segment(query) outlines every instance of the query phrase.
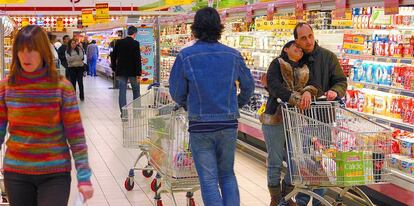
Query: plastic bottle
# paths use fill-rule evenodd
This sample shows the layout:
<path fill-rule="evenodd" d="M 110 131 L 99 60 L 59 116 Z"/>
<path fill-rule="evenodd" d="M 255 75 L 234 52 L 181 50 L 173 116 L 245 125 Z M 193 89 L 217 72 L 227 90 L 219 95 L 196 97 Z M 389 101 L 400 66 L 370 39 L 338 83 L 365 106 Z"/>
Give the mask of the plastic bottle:
<path fill-rule="evenodd" d="M 84 198 L 82 194 L 83 193 L 78 193 L 78 194 L 74 202 L 73 206 L 83 206 L 84 204 Z"/>

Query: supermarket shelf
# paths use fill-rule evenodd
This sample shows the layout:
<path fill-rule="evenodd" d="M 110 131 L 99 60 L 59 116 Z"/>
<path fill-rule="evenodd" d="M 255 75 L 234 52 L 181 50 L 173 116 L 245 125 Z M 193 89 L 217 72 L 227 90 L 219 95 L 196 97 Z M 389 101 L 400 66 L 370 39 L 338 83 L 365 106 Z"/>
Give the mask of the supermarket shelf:
<path fill-rule="evenodd" d="M 276 55 L 277 53 L 281 51 L 282 50 L 270 49 L 264 49 L 248 48 L 236 48 L 234 49 L 241 50 L 247 50 L 255 52 L 267 53 L 271 53 Z"/>
<path fill-rule="evenodd" d="M 374 61 L 378 62 L 391 63 L 395 63 L 410 64 L 414 64 L 414 58 L 406 58 L 388 57 L 379 56 L 365 55 L 359 55 L 343 54 L 343 58 L 344 57 L 351 59 L 356 59 Z"/>
<path fill-rule="evenodd" d="M 160 37 L 163 39 L 168 39 L 182 37 L 189 37 L 192 35 L 190 34 L 170 34 L 168 35 L 161 35 Z"/>
<path fill-rule="evenodd" d="M 373 84 L 369 83 L 361 82 L 353 82 L 349 81 L 350 84 L 355 86 L 357 88 L 363 88 L 375 90 L 393 94 L 405 96 L 414 98 L 414 91 L 407 90 L 399 88 L 389 86 Z"/>
<path fill-rule="evenodd" d="M 349 109 L 352 111 L 356 113 L 366 117 L 378 123 L 382 124 L 387 125 L 394 128 L 403 130 L 405 131 L 414 132 L 414 125 L 402 122 L 401 120 L 396 119 L 383 116 L 379 115 L 363 113 L 364 112 L 360 112 L 354 109 Z"/>
<path fill-rule="evenodd" d="M 400 171 L 398 170 L 392 169 L 390 170 L 394 177 L 401 179 L 404 183 L 407 183 L 414 184 L 414 175 L 407 174 Z M 414 187 L 411 187 L 413 188 L 409 188 L 413 191 L 414 191 Z M 406 185 L 402 185 L 400 186 L 404 186 Z"/>
<path fill-rule="evenodd" d="M 179 54 L 173 55 L 166 55 L 162 54 L 159 56 L 164 57 L 177 57 L 178 55 Z"/>

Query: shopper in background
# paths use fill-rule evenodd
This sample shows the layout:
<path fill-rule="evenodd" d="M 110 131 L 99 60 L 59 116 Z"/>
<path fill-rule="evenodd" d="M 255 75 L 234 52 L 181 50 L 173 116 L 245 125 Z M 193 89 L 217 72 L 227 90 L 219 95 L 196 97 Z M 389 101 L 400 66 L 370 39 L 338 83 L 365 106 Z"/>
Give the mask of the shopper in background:
<path fill-rule="evenodd" d="M 260 117 L 268 155 L 267 162 L 267 175 L 268 187 L 271 197 L 271 201 L 270 206 L 278 206 L 283 197 L 292 191 L 294 187 L 292 185 L 288 168 L 283 180 L 281 184 L 282 163 L 284 158 L 287 158 L 285 147 L 286 146 L 285 137 L 285 133 L 282 116 L 281 107 L 277 100 L 278 98 L 292 106 L 296 106 L 302 109 L 309 108 L 312 96 L 315 97 L 318 93 L 318 87 L 316 83 L 312 81 L 313 79 L 308 67 L 303 57 L 303 50 L 297 46 L 294 39 L 285 45 L 282 49 L 281 55 L 272 61 L 267 72 L 264 84 L 269 93 L 269 96 L 265 111 Z"/>
<path fill-rule="evenodd" d="M 68 43 L 68 47 L 66 53 L 66 59 L 68 64 L 69 78 L 76 92 L 76 82 L 78 82 L 79 90 L 79 96 L 81 101 L 84 101 L 84 91 L 83 80 L 84 64 L 83 59 L 84 61 L 84 55 L 82 47 L 81 49 L 80 47 L 75 39 L 71 39 Z"/>
<path fill-rule="evenodd" d="M 93 40 L 92 39 L 91 44 L 88 45 L 87 50 L 87 59 L 89 68 L 89 72 L 88 73 L 92 76 L 96 77 L 96 65 L 99 55 L 99 50 L 95 40 Z"/>
<path fill-rule="evenodd" d="M 303 49 L 307 63 L 310 68 L 311 73 L 314 79 L 313 80 L 318 86 L 319 84 L 321 90 L 325 95 L 328 101 L 332 101 L 339 98 L 342 98 L 345 94 L 347 87 L 347 80 L 335 54 L 327 49 L 320 47 L 315 41 L 314 33 L 311 26 L 306 23 L 300 23 L 295 26 L 294 33 L 293 32 L 296 43 Z M 308 195 L 301 193 L 296 196 L 296 201 L 298 205 L 307 205 L 310 199 Z M 326 189 L 317 189 L 313 191 L 322 196 L 326 193 Z M 314 198 L 312 202 L 314 206 L 319 205 L 320 202 Z"/>
<path fill-rule="evenodd" d="M 59 62 L 58 64 L 59 59 L 57 50 L 55 46 L 54 45 L 55 41 L 56 43 L 56 35 L 51 34 L 53 33 L 48 32 L 47 34 L 50 42 L 50 48 L 52 53 L 53 61 L 54 61 L 57 68 L 59 68 Z"/>
<path fill-rule="evenodd" d="M 61 66 L 63 66 L 65 70 L 65 76 L 67 79 L 71 79 L 69 77 L 68 64 L 66 58 L 66 51 L 68 47 L 68 42 L 70 39 L 71 38 L 67 35 L 64 35 L 63 38 L 63 44 L 58 49 L 58 55 L 60 62 Z"/>
<path fill-rule="evenodd" d="M 80 45 L 83 50 L 85 55 L 87 54 L 87 48 L 91 43 L 89 41 L 89 37 L 86 35 L 85 35 L 82 40 L 81 44 Z M 88 60 L 86 56 L 84 60 L 84 71 L 86 71 L 87 75 L 91 75 L 90 72 L 89 62 L 86 60 Z"/>
<path fill-rule="evenodd" d="M 188 109 L 188 113 L 191 151 L 199 177 L 203 201 L 205 206 L 236 206 L 240 205 L 239 191 L 234 171 L 234 160 L 236 144 L 239 113 L 238 109 L 249 102 L 254 90 L 254 81 L 251 74 L 239 52 L 218 42 L 223 29 L 218 12 L 212 8 L 205 8 L 198 11 L 195 16 L 193 25 L 191 26 L 192 32 L 197 40 L 194 45 L 181 50 L 176 59 L 172 69 L 169 81 L 171 96 L 178 104 Z M 237 97 L 236 80 L 239 82 L 240 93 Z"/>
<path fill-rule="evenodd" d="M 62 43 L 60 39 L 57 39 L 55 43 L 54 44 L 55 48 L 58 50 L 62 45 Z"/>
<path fill-rule="evenodd" d="M 5 186 L 10 205 L 17 206 L 26 206 L 39 205 L 44 206 L 67 205 L 70 193 L 71 177 L 71 152 L 75 162 L 75 166 L 77 171 L 78 189 L 85 199 L 92 198 L 93 190 L 90 179 L 91 171 L 88 161 L 88 152 L 79 110 L 72 86 L 65 78 L 59 76 L 56 70 L 46 33 L 41 27 L 31 25 L 22 28 L 14 38 L 11 71 L 8 77 L 0 81 L 0 145 L 4 142 L 7 131 L 10 135 L 8 139 L 3 165 Z"/>
<path fill-rule="evenodd" d="M 116 41 L 116 44 L 112 54 L 113 60 L 112 64 L 115 69 L 115 74 L 118 80 L 119 84 L 119 107 L 122 114 L 122 107 L 126 105 L 126 99 L 127 85 L 128 79 L 131 84 L 133 93 L 133 99 L 139 98 L 140 94 L 140 87 L 139 83 L 141 74 L 141 61 L 140 46 L 139 42 L 134 39 L 136 39 L 137 29 L 135 26 L 130 26 L 127 32 L 128 36 L 126 38 Z"/>

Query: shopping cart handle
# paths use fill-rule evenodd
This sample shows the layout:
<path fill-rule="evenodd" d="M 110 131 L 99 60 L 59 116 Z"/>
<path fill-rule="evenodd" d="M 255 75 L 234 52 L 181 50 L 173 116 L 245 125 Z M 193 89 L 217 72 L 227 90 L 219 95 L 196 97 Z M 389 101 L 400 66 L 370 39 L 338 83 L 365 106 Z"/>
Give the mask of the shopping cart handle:
<path fill-rule="evenodd" d="M 160 87 L 160 83 L 159 82 L 155 82 L 151 84 L 147 87 L 147 90 L 151 90 L 153 86 L 154 87 Z"/>
<path fill-rule="evenodd" d="M 186 110 L 186 107 L 182 105 L 176 104 L 173 109 L 173 111 L 177 111 L 181 108 L 184 108 L 182 109 Z"/>

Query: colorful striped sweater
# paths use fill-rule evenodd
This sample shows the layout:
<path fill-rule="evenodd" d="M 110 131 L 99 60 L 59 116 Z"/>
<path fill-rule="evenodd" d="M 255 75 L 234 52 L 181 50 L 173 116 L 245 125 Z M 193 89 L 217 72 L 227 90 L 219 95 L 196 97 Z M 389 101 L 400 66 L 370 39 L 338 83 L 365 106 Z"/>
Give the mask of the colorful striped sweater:
<path fill-rule="evenodd" d="M 42 68 L 34 72 L 22 72 L 21 77 L 17 78 L 18 85 L 8 85 L 7 78 L 0 81 L 0 144 L 4 142 L 7 126 L 8 125 L 9 138 L 6 143 L 7 149 L 5 154 L 3 167 L 4 171 L 35 175 L 67 172 L 71 170 L 71 161 L 70 150 L 74 159 L 77 172 L 78 185 L 90 185 L 91 170 L 89 166 L 87 152 L 87 147 L 76 97 L 74 90 L 70 82 L 63 78 L 57 83 L 51 83 L 46 74 L 46 69 Z"/>

